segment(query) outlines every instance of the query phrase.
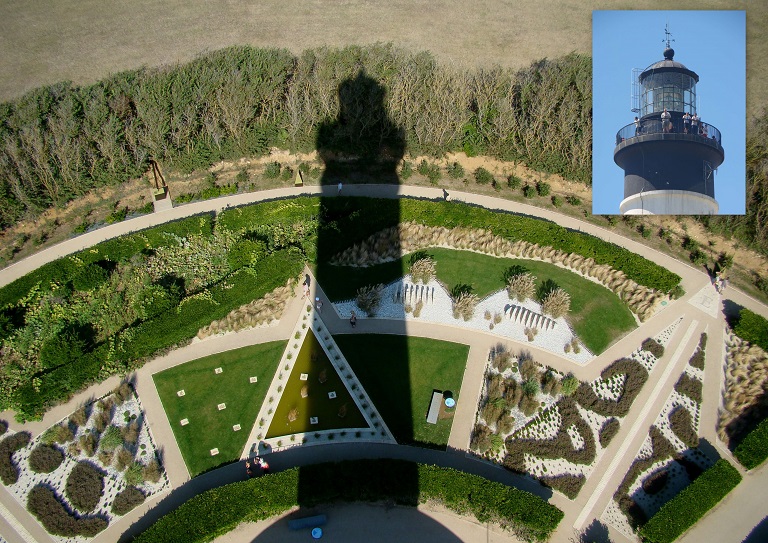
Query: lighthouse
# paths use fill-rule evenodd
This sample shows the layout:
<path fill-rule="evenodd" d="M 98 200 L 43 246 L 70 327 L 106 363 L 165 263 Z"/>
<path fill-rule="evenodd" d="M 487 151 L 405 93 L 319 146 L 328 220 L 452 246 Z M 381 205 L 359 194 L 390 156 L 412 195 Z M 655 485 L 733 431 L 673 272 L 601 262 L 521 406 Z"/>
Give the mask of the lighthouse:
<path fill-rule="evenodd" d="M 725 158 L 720 131 L 706 120 L 698 110 L 696 88 L 700 77 L 693 71 L 674 59 L 675 52 L 670 46 L 670 33 L 666 29 L 666 48 L 663 52 L 663 59 L 650 65 L 633 77 L 636 120 L 617 132 L 613 161 L 624 170 L 624 198 L 620 204 L 620 213 L 630 215 L 653 214 L 691 214 L 702 215 L 717 214 L 719 209 L 715 196 L 715 172 Z"/>

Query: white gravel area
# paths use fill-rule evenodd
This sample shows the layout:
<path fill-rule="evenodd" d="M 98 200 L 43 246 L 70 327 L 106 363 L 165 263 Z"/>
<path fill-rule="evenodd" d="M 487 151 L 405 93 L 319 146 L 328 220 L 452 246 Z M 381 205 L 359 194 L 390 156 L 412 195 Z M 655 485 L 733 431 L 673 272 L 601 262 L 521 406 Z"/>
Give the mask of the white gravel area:
<path fill-rule="evenodd" d="M 575 336 L 565 318 L 551 319 L 542 315 L 540 304 L 530 300 L 522 303 L 510 300 L 506 290 L 501 290 L 486 297 L 478 303 L 473 318 L 468 321 L 453 318 L 452 303 L 449 294 L 439 282 L 434 279 L 425 285 L 415 285 L 408 275 L 389 284 L 383 289 L 380 306 L 374 318 L 406 320 L 418 320 L 438 324 L 450 325 L 487 332 L 497 336 L 544 349 L 581 365 L 585 365 L 595 357 L 583 344 L 579 353 L 565 353 L 564 348 Z M 359 319 L 368 318 L 352 299 L 332 304 L 340 318 L 349 319 L 353 310 Z M 538 328 L 533 341 L 529 342 L 524 332 L 526 328 Z M 406 313 L 405 306 L 410 305 L 414 310 L 420 301 L 422 305 L 418 318 L 412 312 Z M 485 318 L 486 310 L 490 313 L 490 321 Z M 494 323 L 499 317 L 501 322 Z"/>

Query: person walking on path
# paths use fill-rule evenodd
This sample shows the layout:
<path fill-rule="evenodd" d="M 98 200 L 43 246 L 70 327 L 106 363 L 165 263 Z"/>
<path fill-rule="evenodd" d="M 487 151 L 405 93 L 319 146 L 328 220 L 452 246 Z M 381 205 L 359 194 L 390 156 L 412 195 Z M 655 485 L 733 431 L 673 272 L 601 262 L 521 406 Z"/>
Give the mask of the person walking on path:
<path fill-rule="evenodd" d="M 337 189 L 338 187 L 337 195 L 341 194 L 343 186 L 342 182 L 340 182 L 339 181 Z"/>
<path fill-rule="evenodd" d="M 356 315 L 353 310 L 351 313 L 350 320 L 351 327 L 354 328 L 356 327 Z"/>
<path fill-rule="evenodd" d="M 316 297 L 315 300 L 315 306 L 317 311 L 320 312 L 321 312 L 323 304 L 319 297 Z"/>

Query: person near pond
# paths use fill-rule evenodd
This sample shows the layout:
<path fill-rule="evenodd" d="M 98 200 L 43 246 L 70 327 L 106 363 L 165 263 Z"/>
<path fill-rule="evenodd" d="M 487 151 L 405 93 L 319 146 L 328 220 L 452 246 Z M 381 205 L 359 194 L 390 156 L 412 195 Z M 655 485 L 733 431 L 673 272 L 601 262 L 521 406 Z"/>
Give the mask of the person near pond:
<path fill-rule="evenodd" d="M 663 132 L 667 133 L 671 131 L 671 115 L 665 107 L 663 112 L 661 115 L 662 126 Z"/>

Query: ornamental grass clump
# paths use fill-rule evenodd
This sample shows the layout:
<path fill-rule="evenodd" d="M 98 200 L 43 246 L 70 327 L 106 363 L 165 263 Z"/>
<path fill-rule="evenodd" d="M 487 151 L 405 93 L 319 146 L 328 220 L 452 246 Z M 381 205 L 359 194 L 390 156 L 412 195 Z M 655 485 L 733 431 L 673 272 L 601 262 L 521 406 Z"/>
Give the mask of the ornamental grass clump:
<path fill-rule="evenodd" d="M 460 294 L 453 302 L 453 315 L 455 319 L 463 318 L 464 321 L 468 321 L 473 317 L 475 309 L 479 301 L 476 295 L 464 292 Z"/>
<path fill-rule="evenodd" d="M 555 318 L 559 318 L 565 316 L 570 309 L 570 295 L 561 288 L 558 287 L 547 294 L 542 303 L 542 312 Z"/>
<path fill-rule="evenodd" d="M 356 305 L 370 317 L 375 316 L 381 301 L 381 295 L 383 288 L 382 284 L 363 286 L 357 291 L 356 300 Z"/>
<path fill-rule="evenodd" d="M 515 275 L 514 275 L 508 279 L 507 285 L 507 289 L 510 299 L 523 302 L 534 297 L 536 290 L 536 277 L 527 272 Z"/>
<path fill-rule="evenodd" d="M 426 256 L 411 263 L 410 274 L 414 283 L 421 283 L 426 284 L 436 277 L 436 262 L 430 257 Z"/>

